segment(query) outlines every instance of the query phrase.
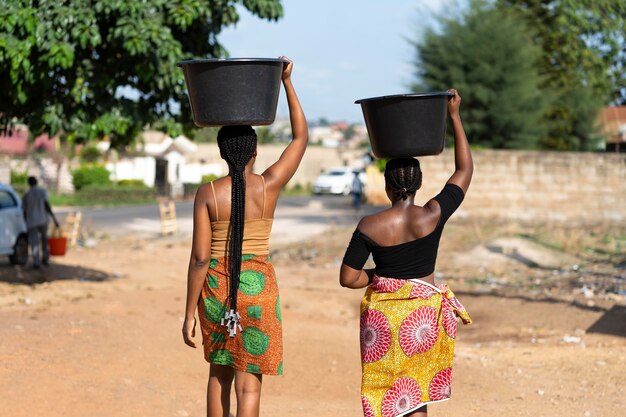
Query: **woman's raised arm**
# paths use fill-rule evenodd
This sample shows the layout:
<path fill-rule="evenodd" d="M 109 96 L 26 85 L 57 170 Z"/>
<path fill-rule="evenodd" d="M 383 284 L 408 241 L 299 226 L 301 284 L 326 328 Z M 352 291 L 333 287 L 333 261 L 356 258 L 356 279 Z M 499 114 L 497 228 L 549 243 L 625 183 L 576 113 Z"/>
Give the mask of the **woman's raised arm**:
<path fill-rule="evenodd" d="M 473 162 L 467 138 L 465 134 L 460 116 L 460 108 L 461 98 L 456 89 L 447 90 L 455 95 L 448 101 L 448 110 L 452 121 L 455 141 L 455 171 L 447 182 L 458 186 L 466 193 L 472 178 L 473 170 Z"/>
<path fill-rule="evenodd" d="M 269 187 L 280 189 L 288 182 L 295 173 L 303 157 L 308 141 L 308 128 L 305 116 L 291 81 L 291 74 L 294 63 L 286 57 L 282 56 L 280 58 L 290 61 L 285 64 L 282 75 L 282 79 L 286 94 L 289 110 L 292 133 L 292 140 L 283 152 L 277 162 L 270 166 L 263 174 Z"/>

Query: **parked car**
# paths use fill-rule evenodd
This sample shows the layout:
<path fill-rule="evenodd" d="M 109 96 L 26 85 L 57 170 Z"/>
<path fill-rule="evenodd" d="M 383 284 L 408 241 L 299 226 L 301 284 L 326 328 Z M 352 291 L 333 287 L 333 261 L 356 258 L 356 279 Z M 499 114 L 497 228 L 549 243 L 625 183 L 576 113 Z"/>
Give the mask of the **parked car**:
<path fill-rule="evenodd" d="M 354 172 L 358 173 L 360 180 L 364 187 L 365 187 L 367 179 L 364 171 L 363 170 L 351 167 L 336 167 L 328 170 L 324 172 L 315 179 L 312 189 L 314 194 L 321 194 L 323 193 L 341 195 L 349 195 L 352 190 L 352 185 L 354 178 Z"/>
<path fill-rule="evenodd" d="M 23 215 L 21 199 L 11 186 L 4 184 L 0 184 L 0 255 L 9 256 L 11 264 L 26 265 L 28 258 L 28 250 L 27 227 Z"/>

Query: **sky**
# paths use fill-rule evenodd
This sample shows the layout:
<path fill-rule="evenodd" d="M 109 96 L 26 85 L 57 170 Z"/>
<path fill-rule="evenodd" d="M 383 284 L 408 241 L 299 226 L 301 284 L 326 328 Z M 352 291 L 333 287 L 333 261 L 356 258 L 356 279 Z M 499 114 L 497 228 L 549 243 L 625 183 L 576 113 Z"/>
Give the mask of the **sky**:
<path fill-rule="evenodd" d="M 415 52 L 409 41 L 416 39 L 424 28 L 437 24 L 432 14 L 442 12 L 446 4 L 451 4 L 451 0 L 314 0 L 283 0 L 284 17 L 277 22 L 268 22 L 252 15 L 244 9 L 240 9 L 240 20 L 236 26 L 225 29 L 218 37 L 232 58 L 288 56 L 294 63 L 292 81 L 308 120 L 315 120 L 323 117 L 331 121 L 343 120 L 352 123 L 359 123 L 363 121 L 360 105 L 353 104 L 356 99 L 385 95 L 408 93 L 414 77 Z M 277 117 L 289 117 L 283 90 L 278 104 Z"/>

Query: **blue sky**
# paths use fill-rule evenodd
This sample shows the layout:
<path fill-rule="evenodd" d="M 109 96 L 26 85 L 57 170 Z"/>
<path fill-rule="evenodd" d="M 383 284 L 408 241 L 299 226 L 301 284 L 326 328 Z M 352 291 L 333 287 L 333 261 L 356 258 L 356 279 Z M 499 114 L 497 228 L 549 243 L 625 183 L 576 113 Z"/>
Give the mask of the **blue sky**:
<path fill-rule="evenodd" d="M 235 26 L 224 30 L 218 37 L 233 58 L 246 57 L 276 57 L 284 54 L 294 61 L 293 82 L 307 117 L 311 120 L 324 117 L 330 120 L 362 121 L 361 107 L 353 103 L 357 99 L 382 95 L 406 93 L 413 78 L 414 51 L 408 39 L 417 39 L 420 29 L 435 24 L 432 12 L 441 12 L 444 5 L 451 4 L 451 0 L 315 0 L 282 0 L 285 16 L 277 22 L 268 22 L 253 16 L 244 9 L 240 10 L 240 22 Z M 277 117 L 285 117 L 289 114 L 282 90 L 277 112 Z"/>

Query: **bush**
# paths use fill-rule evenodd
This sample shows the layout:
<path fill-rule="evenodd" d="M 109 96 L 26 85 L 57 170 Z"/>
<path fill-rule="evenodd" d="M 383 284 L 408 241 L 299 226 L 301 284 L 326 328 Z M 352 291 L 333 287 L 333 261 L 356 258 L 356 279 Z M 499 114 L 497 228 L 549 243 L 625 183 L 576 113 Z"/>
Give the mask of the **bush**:
<path fill-rule="evenodd" d="M 10 183 L 12 186 L 19 185 L 27 185 L 28 173 L 26 172 L 21 172 L 11 171 L 10 174 Z"/>
<path fill-rule="evenodd" d="M 80 158 L 82 162 L 92 163 L 98 161 L 102 155 L 102 153 L 96 146 L 92 144 L 88 144 L 81 149 L 80 154 Z"/>
<path fill-rule="evenodd" d="M 141 187 L 106 185 L 91 185 L 80 189 L 74 195 L 74 205 L 86 206 L 103 205 L 137 204 L 154 202 L 156 198 L 156 193 L 154 189 L 145 186 Z"/>
<path fill-rule="evenodd" d="M 141 180 L 134 179 L 132 180 L 121 180 L 116 183 L 119 186 L 125 187 L 144 188 L 150 188 Z"/>
<path fill-rule="evenodd" d="M 210 182 L 215 180 L 219 178 L 220 177 L 214 174 L 209 174 L 207 175 L 202 176 L 201 183 L 202 184 Z"/>
<path fill-rule="evenodd" d="M 11 184 L 11 185 L 16 193 L 21 196 L 27 192 L 30 187 L 26 184 L 23 184 L 19 183 L 17 184 Z"/>
<path fill-rule="evenodd" d="M 110 178 L 109 180 L 110 173 L 104 166 L 98 165 L 84 165 L 72 172 L 73 178 L 73 184 L 76 191 L 78 191 L 88 186 L 99 186 L 112 184 Z"/>

